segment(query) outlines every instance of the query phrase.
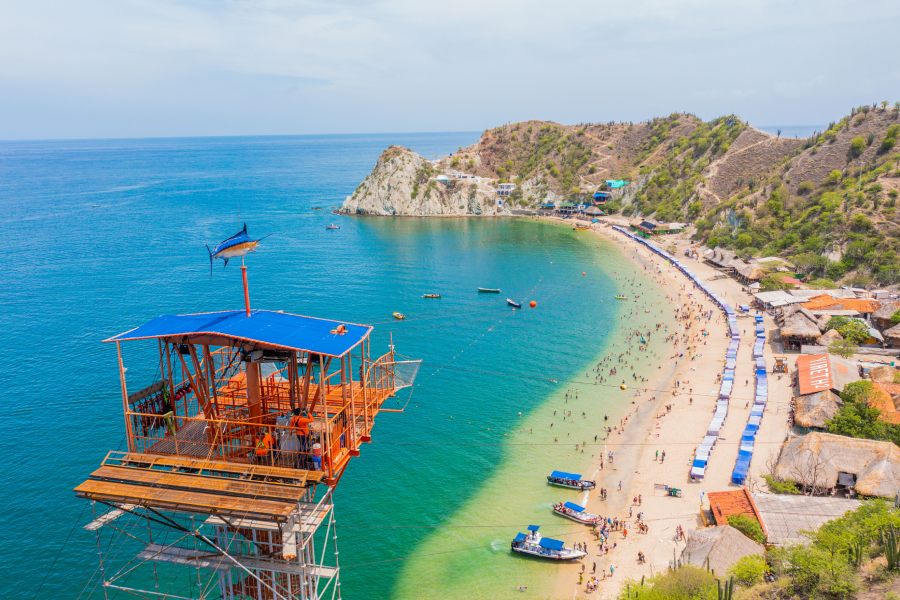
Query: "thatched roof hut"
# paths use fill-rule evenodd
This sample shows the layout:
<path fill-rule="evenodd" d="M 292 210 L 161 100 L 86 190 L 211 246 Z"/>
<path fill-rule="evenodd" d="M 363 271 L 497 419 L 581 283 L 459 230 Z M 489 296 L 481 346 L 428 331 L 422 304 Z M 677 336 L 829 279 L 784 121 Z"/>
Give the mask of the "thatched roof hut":
<path fill-rule="evenodd" d="M 842 403 L 840 397 L 831 390 L 827 390 L 819 392 L 797 396 L 794 400 L 794 421 L 797 426 L 808 428 L 824 429 L 827 422 L 835 416 Z"/>
<path fill-rule="evenodd" d="M 883 336 L 890 345 L 895 348 L 900 348 L 900 323 L 888 329 L 883 332 Z"/>
<path fill-rule="evenodd" d="M 882 330 L 891 326 L 891 318 L 900 308 L 900 300 L 884 300 L 879 303 L 878 307 L 873 314 L 872 312 L 871 318 L 873 323 Z"/>
<path fill-rule="evenodd" d="M 780 329 L 782 338 L 791 338 L 801 340 L 815 340 L 822 334 L 814 318 L 810 319 L 803 310 L 798 310 L 784 318 L 784 323 Z"/>
<path fill-rule="evenodd" d="M 817 344 L 821 346 L 828 346 L 835 341 L 842 340 L 843 336 L 835 329 L 830 329 L 820 336 L 817 341 Z"/>
<path fill-rule="evenodd" d="M 825 489 L 843 485 L 852 485 L 861 494 L 867 496 L 878 496 L 893 499 L 900 489 L 900 448 L 891 442 L 860 439 L 817 432 L 813 432 L 787 441 L 783 447 L 774 471 L 775 477 L 795 481 L 804 486 L 814 486 Z"/>
<path fill-rule="evenodd" d="M 704 567 L 708 565 L 710 570 L 717 574 L 725 575 L 729 568 L 745 556 L 754 555 L 764 555 L 764 546 L 750 539 L 735 528 L 728 525 L 724 525 L 695 530 L 690 535 L 680 557 L 682 562 Z"/>

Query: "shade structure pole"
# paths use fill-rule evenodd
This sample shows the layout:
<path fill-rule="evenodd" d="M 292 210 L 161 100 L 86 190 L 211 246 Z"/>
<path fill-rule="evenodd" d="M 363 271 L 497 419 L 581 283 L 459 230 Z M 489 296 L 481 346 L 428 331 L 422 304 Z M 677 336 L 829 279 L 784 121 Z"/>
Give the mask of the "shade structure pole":
<path fill-rule="evenodd" d="M 242 277 L 243 289 L 245 305 L 246 316 L 249 317 L 251 316 L 250 298 L 248 282 L 247 269 L 246 265 L 243 262 L 243 257 L 242 259 L 241 271 Z"/>

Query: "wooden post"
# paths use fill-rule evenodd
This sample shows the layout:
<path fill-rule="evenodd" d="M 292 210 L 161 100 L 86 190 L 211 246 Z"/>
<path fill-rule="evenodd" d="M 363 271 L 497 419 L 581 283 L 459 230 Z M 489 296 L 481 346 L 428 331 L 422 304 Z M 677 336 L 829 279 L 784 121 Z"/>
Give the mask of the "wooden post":
<path fill-rule="evenodd" d="M 245 264 L 243 264 L 243 256 L 241 268 L 243 288 L 244 295 L 246 316 L 249 317 L 251 316 L 250 298 L 249 291 L 247 271 L 247 268 Z"/>
<path fill-rule="evenodd" d="M 258 423 L 262 414 L 261 407 L 260 374 L 260 367 L 259 363 L 248 361 L 246 363 L 246 371 L 247 399 L 250 421 Z"/>
<path fill-rule="evenodd" d="M 130 452 L 136 452 L 132 425 L 129 413 L 128 396 L 126 380 L 121 348 L 121 342 L 116 341 L 117 354 L 123 405 L 123 413 L 125 420 L 127 436 L 127 445 Z"/>
<path fill-rule="evenodd" d="M 292 350 L 288 367 L 289 399 L 290 409 L 293 411 L 296 407 L 296 401 L 297 391 L 296 387 L 298 383 L 298 371 L 297 352 Z"/>

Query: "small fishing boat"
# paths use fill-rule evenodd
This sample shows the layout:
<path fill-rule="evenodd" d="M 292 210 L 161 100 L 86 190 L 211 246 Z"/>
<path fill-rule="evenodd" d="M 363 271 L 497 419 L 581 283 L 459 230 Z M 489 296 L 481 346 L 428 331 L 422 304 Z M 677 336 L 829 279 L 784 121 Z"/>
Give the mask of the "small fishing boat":
<path fill-rule="evenodd" d="M 586 230 L 590 230 L 592 226 L 586 225 L 575 225 L 572 230 L 581 231 Z"/>
<path fill-rule="evenodd" d="M 480 287 L 476 289 L 480 293 L 490 293 L 499 294 L 502 290 L 498 288 L 486 288 Z"/>
<path fill-rule="evenodd" d="M 516 302 L 510 298 L 506 298 L 506 303 L 510 306 L 514 308 L 521 308 L 521 303 Z"/>
<path fill-rule="evenodd" d="M 547 478 L 548 484 L 584 491 L 585 490 L 594 489 L 596 484 L 593 480 L 583 480 L 581 474 L 558 471 L 553 471 Z"/>
<path fill-rule="evenodd" d="M 511 543 L 511 551 L 550 560 L 577 560 L 586 556 L 586 552 L 565 547 L 563 541 L 549 538 L 543 538 L 539 532 L 539 525 L 529 525 L 527 534 L 519 532 Z"/>
<path fill-rule="evenodd" d="M 340 226 L 335 224 L 329 224 L 326 226 L 326 230 L 339 230 L 340 228 Z"/>
<path fill-rule="evenodd" d="M 428 299 L 440 299 L 442 295 L 435 293 L 427 293 L 422 295 L 422 297 Z"/>
<path fill-rule="evenodd" d="M 622 294 L 619 294 L 615 296 L 615 299 L 620 300 L 627 300 L 627 296 Z"/>
<path fill-rule="evenodd" d="M 592 525 L 597 523 L 603 518 L 598 515 L 586 512 L 585 507 L 579 505 L 572 502 L 560 502 L 553 506 L 553 512 L 576 522 L 588 525 Z"/>
<path fill-rule="evenodd" d="M 393 318 L 397 320 L 405 320 L 406 316 L 402 313 L 396 311 L 392 313 Z"/>

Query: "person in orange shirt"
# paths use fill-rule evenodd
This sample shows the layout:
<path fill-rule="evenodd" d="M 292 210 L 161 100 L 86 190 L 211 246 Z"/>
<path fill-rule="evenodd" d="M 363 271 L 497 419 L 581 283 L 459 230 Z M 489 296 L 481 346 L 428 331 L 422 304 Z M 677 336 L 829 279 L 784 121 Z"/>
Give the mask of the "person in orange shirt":
<path fill-rule="evenodd" d="M 259 436 L 254 451 L 255 461 L 259 463 L 271 463 L 272 461 L 275 442 L 275 438 L 269 430 L 266 430 L 263 435 Z"/>
<path fill-rule="evenodd" d="M 299 441 L 299 463 L 301 467 L 308 468 L 308 463 L 310 462 L 308 453 L 310 448 L 309 441 L 311 419 L 308 415 L 306 411 L 303 411 L 299 408 L 295 408 L 292 416 L 289 422 L 289 426 L 294 428 Z"/>

